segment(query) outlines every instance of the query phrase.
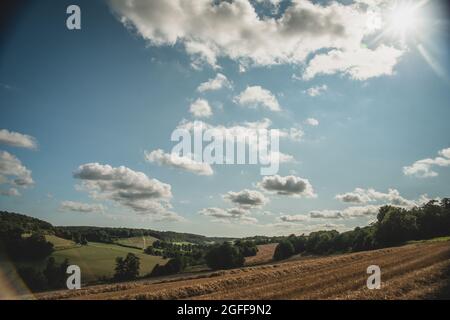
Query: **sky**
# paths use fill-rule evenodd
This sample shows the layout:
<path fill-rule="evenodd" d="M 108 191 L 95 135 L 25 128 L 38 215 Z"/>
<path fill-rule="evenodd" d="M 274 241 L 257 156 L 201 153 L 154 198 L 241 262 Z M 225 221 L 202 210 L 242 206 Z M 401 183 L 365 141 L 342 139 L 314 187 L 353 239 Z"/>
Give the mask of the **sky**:
<path fill-rule="evenodd" d="M 16 9 L 0 40 L 0 209 L 29 215 L 60 225 L 123 226 L 196 233 L 212 236 L 236 236 L 298 234 L 321 230 L 345 231 L 374 222 L 379 206 L 389 204 L 407 208 L 449 195 L 450 168 L 450 99 L 448 9 L 443 1 L 388 1 L 384 0 L 312 1 L 243 0 L 229 1 L 138 1 L 50 1 L 30 1 Z M 259 164 L 227 165 L 202 163 L 188 157 L 173 159 L 171 135 L 175 129 L 188 127 L 199 120 L 206 126 L 239 135 L 251 128 L 279 129 L 281 133 L 280 144 L 281 163 L 277 174 L 262 177 Z M 66 8 L 75 3 L 80 9 L 81 29 L 68 29 Z"/>

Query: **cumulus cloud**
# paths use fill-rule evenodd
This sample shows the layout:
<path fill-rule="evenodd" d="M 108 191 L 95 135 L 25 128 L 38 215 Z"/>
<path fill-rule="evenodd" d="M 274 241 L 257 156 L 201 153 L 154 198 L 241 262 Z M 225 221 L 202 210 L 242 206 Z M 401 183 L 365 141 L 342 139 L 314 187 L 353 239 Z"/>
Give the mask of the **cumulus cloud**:
<path fill-rule="evenodd" d="M 84 213 L 91 213 L 102 212 L 106 209 L 105 208 L 102 204 L 92 204 L 79 202 L 69 201 L 62 201 L 59 208 L 60 211 L 68 211 Z"/>
<path fill-rule="evenodd" d="M 201 117 L 206 118 L 210 117 L 212 114 L 212 109 L 207 100 L 199 98 L 190 105 L 190 109 L 189 110 L 190 112 L 194 117 L 201 118 Z"/>
<path fill-rule="evenodd" d="M 317 126 L 319 125 L 319 121 L 317 119 L 313 118 L 309 118 L 305 120 L 305 124 L 312 126 Z"/>
<path fill-rule="evenodd" d="M 284 129 L 276 129 L 272 128 L 272 121 L 267 118 L 261 119 L 263 120 L 252 122 L 244 122 L 227 126 L 223 125 L 214 125 L 201 121 L 192 121 L 182 120 L 175 129 L 184 129 L 193 132 L 195 128 L 202 130 L 207 130 L 205 129 L 216 131 L 223 136 L 231 136 L 235 138 L 237 142 L 248 143 L 248 139 L 252 137 L 256 130 L 263 129 L 270 130 L 279 138 L 287 138 L 296 141 L 300 140 L 304 133 L 301 129 L 296 128 Z"/>
<path fill-rule="evenodd" d="M 259 191 L 253 190 L 244 189 L 244 190 L 237 192 L 233 192 L 231 191 L 224 195 L 224 199 L 226 199 L 239 206 L 245 208 L 250 208 L 261 207 L 265 205 L 269 200 Z"/>
<path fill-rule="evenodd" d="M 439 150 L 438 155 L 440 156 L 433 158 L 428 158 L 416 161 L 411 166 L 407 166 L 403 167 L 403 172 L 405 175 L 418 177 L 421 178 L 426 178 L 439 176 L 437 172 L 433 170 L 433 167 L 446 167 L 450 166 L 450 148 Z"/>
<path fill-rule="evenodd" d="M 218 73 L 215 78 L 209 79 L 208 81 L 201 83 L 197 89 L 198 92 L 213 91 L 218 90 L 224 88 L 231 88 L 231 83 L 227 78 L 226 76 L 220 73 Z"/>
<path fill-rule="evenodd" d="M 324 5 L 305 0 L 295 0 L 279 15 L 273 17 L 257 13 L 250 0 L 223 1 L 203 0 L 188 1 L 182 0 L 155 0 L 151 1 L 137 0 L 109 0 L 110 6 L 124 25 L 135 30 L 153 46 L 183 44 L 197 67 L 202 61 L 218 69 L 217 60 L 221 57 L 227 57 L 243 65 L 307 64 L 304 77 L 308 79 L 318 74 L 346 73 L 352 78 L 360 80 L 391 73 L 402 52 L 384 44 L 374 49 L 364 47 L 364 40 L 375 33 L 381 26 L 368 23 L 379 12 L 370 6 L 355 2 L 344 4 L 337 2 L 330 2 Z M 310 62 L 306 58 L 315 54 Z M 316 54 L 331 49 L 329 52 Z"/>
<path fill-rule="evenodd" d="M 377 215 L 380 207 L 379 205 L 367 205 L 365 206 L 354 206 L 350 207 L 340 210 L 316 210 L 309 213 L 310 218 L 315 219 L 343 219 L 347 218 L 368 217 L 372 217 Z"/>
<path fill-rule="evenodd" d="M 400 195 L 399 191 L 395 189 L 389 189 L 387 193 L 380 192 L 375 190 L 371 188 L 367 189 L 357 188 L 352 192 L 342 194 L 338 194 L 335 198 L 343 202 L 352 203 L 365 203 L 379 201 L 388 204 L 399 206 L 403 206 L 407 207 L 409 206 L 413 206 L 417 204 L 415 201 L 406 199 Z"/>
<path fill-rule="evenodd" d="M 269 192 L 273 192 L 280 195 L 284 195 L 300 197 L 312 198 L 317 197 L 311 184 L 308 179 L 304 179 L 293 175 L 284 177 L 277 175 L 264 177 L 262 181 L 257 185 L 262 189 Z"/>
<path fill-rule="evenodd" d="M 308 234 L 312 232 L 328 230 L 336 230 L 340 232 L 348 231 L 350 228 L 343 224 L 328 223 L 310 224 L 305 224 L 304 221 L 291 221 L 287 222 L 278 220 L 281 222 L 272 223 L 265 226 L 284 230 L 289 231 L 289 233 L 294 233 L 298 235 L 301 234 Z"/>
<path fill-rule="evenodd" d="M 215 221 L 222 222 L 229 222 L 248 223 L 253 224 L 257 222 L 258 220 L 250 215 L 252 209 L 264 207 L 263 206 L 270 201 L 261 193 L 259 191 L 244 189 L 244 190 L 237 192 L 230 191 L 222 196 L 224 200 L 230 201 L 235 207 L 225 209 L 216 207 L 205 208 L 199 211 L 200 215 L 212 217 L 216 219 Z"/>
<path fill-rule="evenodd" d="M 212 217 L 218 219 L 215 221 L 224 222 L 229 222 L 250 223 L 255 223 L 258 221 L 256 218 L 248 216 L 249 211 L 242 208 L 235 208 L 225 209 L 214 207 L 206 208 L 199 211 L 200 215 Z"/>
<path fill-rule="evenodd" d="M 350 51 L 332 50 L 325 54 L 316 55 L 309 63 L 305 71 L 303 78 L 308 81 L 319 74 L 323 74 L 328 75 L 338 73 L 343 73 L 347 75 L 352 79 L 357 80 L 366 80 L 373 77 L 378 77 L 384 75 L 392 75 L 395 67 L 403 53 L 401 50 L 388 46 L 382 45 L 373 50 L 366 48 L 362 48 L 354 49 Z"/>
<path fill-rule="evenodd" d="M 253 108 L 261 107 L 262 108 L 266 108 L 272 111 L 281 111 L 281 109 L 277 99 L 269 90 L 265 89 L 260 86 L 249 86 L 237 96 L 233 99 L 236 103 L 242 106 Z"/>
<path fill-rule="evenodd" d="M 150 178 L 142 172 L 138 172 L 123 166 L 118 167 L 114 167 L 97 163 L 88 163 L 80 166 L 73 174 L 74 178 L 81 180 L 80 190 L 84 190 L 88 192 L 91 197 L 95 199 L 108 200 L 118 203 L 124 207 L 132 209 L 135 213 L 153 215 L 157 220 L 165 219 L 169 220 L 182 219 L 178 215 L 170 211 L 171 206 L 169 201 L 172 197 L 171 186 L 156 179 Z"/>
<path fill-rule="evenodd" d="M 309 88 L 307 90 L 303 91 L 310 96 L 313 97 L 314 97 L 318 96 L 324 93 L 328 89 L 327 85 L 320 85 L 322 86 L 317 86 Z"/>
<path fill-rule="evenodd" d="M 3 144 L 16 147 L 20 147 L 30 149 L 36 149 L 37 147 L 37 140 L 33 137 L 32 136 L 20 133 L 9 131 L 5 129 L 1 129 L 3 130 L 0 130 L 0 144 Z"/>
<path fill-rule="evenodd" d="M 302 215 L 298 214 L 300 215 L 281 215 L 278 219 L 279 221 L 284 222 L 293 223 L 304 222 L 309 220 L 309 217 L 306 215 Z"/>
<path fill-rule="evenodd" d="M 11 188 L 7 190 L 0 190 L 0 195 L 5 196 L 20 196 L 20 192 L 15 188 Z"/>
<path fill-rule="evenodd" d="M 164 153 L 164 150 L 159 149 L 149 152 L 145 152 L 145 157 L 147 161 L 183 170 L 199 175 L 209 176 L 214 174 L 214 171 L 208 163 L 196 161 L 189 157 L 185 156 L 181 156 L 177 154 L 173 153 Z"/>
<path fill-rule="evenodd" d="M 24 166 L 18 158 L 11 154 L 5 151 L 0 151 L 0 183 L 9 183 L 13 184 L 17 186 L 26 187 L 34 184 L 34 182 L 31 175 L 31 171 Z M 8 177 L 10 177 L 14 180 L 9 181 Z"/>
<path fill-rule="evenodd" d="M 252 122 L 245 122 L 228 126 L 220 125 L 214 125 L 201 121 L 188 121 L 184 120 L 179 123 L 176 129 L 183 129 L 192 132 L 196 129 L 199 131 L 204 130 L 210 130 L 217 133 L 217 136 L 231 138 L 234 140 L 237 145 L 247 145 L 250 152 L 258 152 L 261 160 L 267 163 L 269 160 L 278 159 L 279 163 L 291 162 L 295 162 L 295 158 L 291 155 L 270 149 L 271 150 L 261 150 L 266 145 L 259 143 L 257 134 L 260 129 L 270 130 L 270 134 L 279 139 L 283 138 L 295 141 L 300 140 L 303 134 L 301 130 L 296 128 L 284 129 L 278 129 L 276 130 L 271 128 L 272 123 L 269 119 L 265 118 L 260 121 Z"/>

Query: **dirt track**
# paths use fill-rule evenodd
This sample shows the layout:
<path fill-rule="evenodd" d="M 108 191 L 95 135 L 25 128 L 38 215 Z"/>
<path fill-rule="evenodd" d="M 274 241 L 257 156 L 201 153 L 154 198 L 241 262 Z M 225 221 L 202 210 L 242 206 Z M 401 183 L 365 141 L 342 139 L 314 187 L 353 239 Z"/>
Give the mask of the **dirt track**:
<path fill-rule="evenodd" d="M 40 299 L 401 299 L 448 298 L 450 259 L 450 242 L 415 244 L 399 247 L 320 258 L 305 259 L 218 272 L 201 274 L 187 279 L 168 280 L 163 282 L 143 281 L 112 285 L 97 286 L 76 291 L 65 291 L 39 295 Z M 378 290 L 367 290 L 366 285 L 367 275 L 366 270 L 369 265 L 378 265 L 381 269 L 382 288 Z"/>

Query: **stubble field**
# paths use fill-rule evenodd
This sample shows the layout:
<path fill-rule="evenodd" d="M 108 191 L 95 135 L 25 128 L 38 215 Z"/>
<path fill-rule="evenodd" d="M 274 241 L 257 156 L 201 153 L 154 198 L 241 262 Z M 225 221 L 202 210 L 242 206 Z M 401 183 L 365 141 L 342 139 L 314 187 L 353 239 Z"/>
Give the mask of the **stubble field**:
<path fill-rule="evenodd" d="M 420 299 L 449 298 L 450 242 L 444 242 L 411 244 L 399 247 L 318 258 L 303 258 L 298 260 L 275 263 L 224 271 L 208 272 L 192 275 L 176 276 L 172 278 L 145 280 L 118 284 L 95 286 L 75 291 L 63 291 L 37 295 L 37 299 Z M 367 275 L 366 270 L 369 265 L 378 265 L 381 269 L 382 288 L 378 290 L 370 290 L 366 288 Z"/>

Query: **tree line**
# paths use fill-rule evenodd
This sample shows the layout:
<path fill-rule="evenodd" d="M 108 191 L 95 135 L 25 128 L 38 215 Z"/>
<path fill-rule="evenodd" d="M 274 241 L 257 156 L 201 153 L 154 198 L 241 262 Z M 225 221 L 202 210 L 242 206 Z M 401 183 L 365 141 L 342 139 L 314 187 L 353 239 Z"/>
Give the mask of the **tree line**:
<path fill-rule="evenodd" d="M 280 260 L 285 259 L 295 254 L 313 254 L 322 255 L 326 254 L 339 253 L 363 251 L 376 249 L 403 244 L 408 241 L 417 240 L 423 240 L 450 235 L 450 199 L 446 198 L 439 201 L 435 200 L 430 201 L 426 204 L 408 209 L 392 206 L 384 206 L 380 208 L 375 222 L 369 226 L 363 227 L 358 227 L 351 231 L 340 233 L 335 230 L 329 231 L 321 231 L 313 232 L 308 235 L 304 235 L 298 236 L 292 235 L 280 241 L 274 253 L 274 260 Z"/>

